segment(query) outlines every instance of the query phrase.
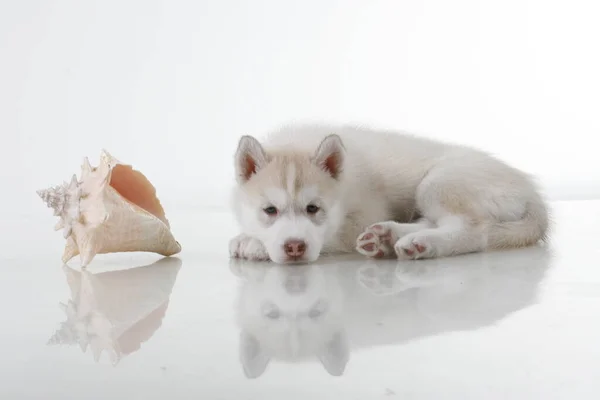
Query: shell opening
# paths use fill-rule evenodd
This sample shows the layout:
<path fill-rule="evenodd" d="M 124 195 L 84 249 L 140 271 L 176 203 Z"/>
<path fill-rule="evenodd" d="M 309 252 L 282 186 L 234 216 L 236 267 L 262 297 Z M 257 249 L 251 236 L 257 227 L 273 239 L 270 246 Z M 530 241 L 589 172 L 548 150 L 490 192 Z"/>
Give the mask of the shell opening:
<path fill-rule="evenodd" d="M 120 194 L 124 198 L 128 201 L 145 210 L 161 220 L 169 227 L 169 224 L 166 218 L 164 210 L 156 195 L 156 191 L 154 187 L 149 181 L 141 172 L 134 170 L 130 165 L 117 164 L 112 171 L 109 185 Z"/>

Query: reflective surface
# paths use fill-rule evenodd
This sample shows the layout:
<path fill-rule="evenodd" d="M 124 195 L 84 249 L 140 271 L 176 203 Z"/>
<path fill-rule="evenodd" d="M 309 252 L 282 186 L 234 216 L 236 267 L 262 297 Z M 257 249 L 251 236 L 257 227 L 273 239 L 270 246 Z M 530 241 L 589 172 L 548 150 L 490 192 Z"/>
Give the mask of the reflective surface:
<path fill-rule="evenodd" d="M 10 217 L 4 238 L 0 276 L 2 328 L 0 345 L 1 399 L 112 399 L 129 398 L 162 399 L 304 399 L 310 397 L 318 399 L 596 399 L 600 397 L 600 251 L 600 202 L 554 203 L 555 229 L 549 246 L 417 262 L 371 261 L 358 256 L 326 257 L 313 264 L 300 267 L 232 261 L 227 256 L 227 240 L 237 232 L 229 214 L 202 212 L 169 215 L 176 236 L 185 250 L 177 257 L 163 259 L 151 254 L 100 255 L 82 272 L 76 259 L 64 267 L 60 262 L 63 240 L 52 229 L 54 220 L 42 206 L 31 215 Z"/>

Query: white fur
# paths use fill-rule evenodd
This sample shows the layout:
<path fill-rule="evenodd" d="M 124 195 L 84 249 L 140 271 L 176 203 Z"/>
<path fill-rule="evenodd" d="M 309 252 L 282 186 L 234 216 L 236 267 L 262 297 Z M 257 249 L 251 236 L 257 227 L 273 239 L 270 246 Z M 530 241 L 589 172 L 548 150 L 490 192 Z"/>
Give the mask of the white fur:
<path fill-rule="evenodd" d="M 393 256 L 403 259 L 433 258 L 503 248 L 527 246 L 545 238 L 548 226 L 547 208 L 532 180 L 524 173 L 483 152 L 467 147 L 434 141 L 396 132 L 377 131 L 363 128 L 314 125 L 288 126 L 274 133 L 261 145 L 254 139 L 244 136 L 236 154 L 237 176 L 244 175 L 247 156 L 256 159 L 256 171 L 238 182 L 234 197 L 234 208 L 244 236 L 232 240 L 232 255 L 251 259 L 260 252 L 246 253 L 240 247 L 244 237 L 250 236 L 262 243 L 271 260 L 281 263 L 287 261 L 282 245 L 289 237 L 305 240 L 308 245 L 305 261 L 314 261 L 320 253 L 357 251 L 370 257 Z M 318 226 L 302 210 L 312 200 L 319 201 L 326 212 L 326 219 Z M 273 220 L 266 221 L 260 211 L 268 204 L 276 204 L 282 212 Z M 339 171 L 325 171 L 329 160 L 339 161 Z M 339 156 L 330 160 L 331 154 Z"/>

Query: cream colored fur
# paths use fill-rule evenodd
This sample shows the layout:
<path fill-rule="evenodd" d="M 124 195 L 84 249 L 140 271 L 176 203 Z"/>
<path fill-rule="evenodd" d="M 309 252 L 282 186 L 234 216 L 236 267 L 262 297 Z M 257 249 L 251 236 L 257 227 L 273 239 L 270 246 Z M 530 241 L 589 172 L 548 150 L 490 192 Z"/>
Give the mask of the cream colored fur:
<path fill-rule="evenodd" d="M 548 213 L 546 205 L 531 178 L 524 173 L 485 153 L 468 147 L 438 142 L 397 132 L 378 131 L 362 128 L 315 125 L 288 126 L 270 135 L 262 144 L 248 135 L 241 139 L 235 158 L 238 183 L 233 198 L 234 209 L 243 233 L 230 241 L 231 256 L 249 259 L 270 259 L 279 263 L 289 262 L 282 245 L 289 239 L 299 239 L 307 244 L 306 252 L 300 261 L 315 261 L 320 254 L 357 251 L 369 257 L 395 256 L 401 259 L 433 258 L 495 249 L 528 246 L 545 239 L 548 227 Z M 319 206 L 318 214 L 307 214 L 306 206 L 313 203 Z M 271 205 L 277 208 L 277 216 L 266 215 L 263 210 Z"/>

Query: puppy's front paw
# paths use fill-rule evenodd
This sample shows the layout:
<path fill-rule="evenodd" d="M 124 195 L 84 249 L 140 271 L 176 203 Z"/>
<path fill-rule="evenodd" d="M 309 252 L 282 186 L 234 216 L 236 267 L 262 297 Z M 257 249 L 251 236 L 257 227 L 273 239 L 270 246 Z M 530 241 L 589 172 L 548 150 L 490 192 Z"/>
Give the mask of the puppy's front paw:
<path fill-rule="evenodd" d="M 240 234 L 230 241 L 229 246 L 230 256 L 233 258 L 239 258 L 254 261 L 265 261 L 269 260 L 269 256 L 263 244 L 259 240 L 244 234 Z"/>

